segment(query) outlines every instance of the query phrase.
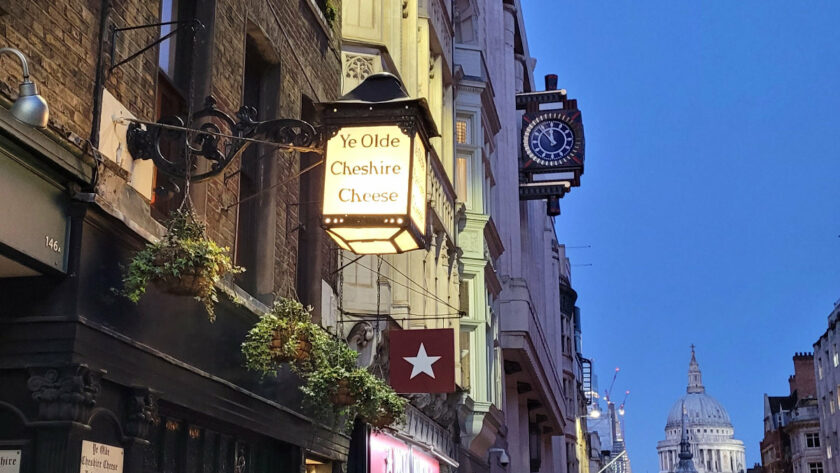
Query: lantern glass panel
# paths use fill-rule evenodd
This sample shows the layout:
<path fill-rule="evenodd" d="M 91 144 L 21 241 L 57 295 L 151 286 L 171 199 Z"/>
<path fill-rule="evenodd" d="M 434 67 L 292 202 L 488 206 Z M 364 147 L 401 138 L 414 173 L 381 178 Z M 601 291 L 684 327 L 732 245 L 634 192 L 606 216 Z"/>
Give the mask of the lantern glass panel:
<path fill-rule="evenodd" d="M 413 236 L 412 236 L 408 230 L 404 230 L 393 240 L 401 252 L 403 252 L 415 249 L 419 247 Z"/>
<path fill-rule="evenodd" d="M 341 249 L 347 250 L 350 251 L 351 249 L 344 241 L 343 239 L 336 234 L 331 230 L 328 229 L 327 231 L 335 242 L 339 245 Z"/>
<path fill-rule="evenodd" d="M 400 229 L 396 227 L 334 227 L 331 231 L 348 242 L 360 241 L 383 240 L 389 240 L 395 236 Z"/>
<path fill-rule="evenodd" d="M 425 232 L 426 216 L 426 194 L 427 172 L 427 160 L 426 149 L 422 139 L 419 135 L 414 137 L 414 153 L 412 167 L 411 200 L 410 215 L 412 221 L 417 227 L 419 231 Z"/>
<path fill-rule="evenodd" d="M 388 240 L 384 241 L 358 242 L 351 242 L 350 245 L 353 252 L 357 254 L 388 254 L 397 253 L 397 248 Z"/>
<path fill-rule="evenodd" d="M 406 215 L 409 204 L 409 181 L 411 158 L 411 138 L 394 125 L 376 126 L 344 127 L 327 142 L 323 215 Z"/>

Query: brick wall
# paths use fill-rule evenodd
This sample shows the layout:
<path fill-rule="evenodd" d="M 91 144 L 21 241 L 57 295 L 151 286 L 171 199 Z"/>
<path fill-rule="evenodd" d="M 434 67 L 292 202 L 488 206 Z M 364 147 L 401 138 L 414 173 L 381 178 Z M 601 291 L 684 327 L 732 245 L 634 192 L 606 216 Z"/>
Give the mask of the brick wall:
<path fill-rule="evenodd" d="M 816 384 L 814 364 L 814 357 L 812 353 L 798 353 L 793 357 L 794 369 L 794 375 L 790 377 L 789 381 L 791 394 L 797 390 L 799 399 L 810 397 L 816 398 Z"/>
<path fill-rule="evenodd" d="M 50 126 L 62 136 L 73 134 L 88 139 L 94 120 L 94 95 L 103 3 L 112 5 L 106 29 L 159 22 L 160 0 L 30 0 L 19 2 L 0 0 L 0 45 L 20 48 L 29 59 L 32 79 L 37 83 L 51 110 Z M 233 115 L 241 105 L 246 33 L 258 31 L 274 52 L 281 69 L 281 86 L 278 90 L 277 103 L 280 117 L 300 117 L 302 95 L 316 101 L 336 99 L 340 90 L 341 66 L 337 31 L 327 32 L 309 5 L 312 0 L 216 0 L 215 20 L 208 30 L 211 34 L 209 59 L 210 91 L 215 97 L 219 108 Z M 281 295 L 291 294 L 295 285 L 299 191 L 299 180 L 293 176 L 300 170 L 297 155 L 277 152 L 278 185 L 275 189 L 277 206 L 274 276 L 274 291 Z M 141 119 L 154 119 L 157 75 L 157 48 L 153 48 L 107 76 L 105 86 L 124 106 Z M 233 246 L 236 238 L 236 206 L 225 212 L 224 207 L 237 201 L 239 181 L 234 178 L 225 183 L 221 175 L 195 187 L 200 200 L 196 206 L 204 212 L 210 236 L 223 245 Z M 115 48 L 117 61 L 135 52 L 159 36 L 158 28 L 121 33 Z M 21 75 L 15 57 L 3 55 L 0 59 L 0 94 L 11 100 L 16 97 Z M 237 170 L 240 164 L 234 161 L 224 173 L 228 174 Z"/>

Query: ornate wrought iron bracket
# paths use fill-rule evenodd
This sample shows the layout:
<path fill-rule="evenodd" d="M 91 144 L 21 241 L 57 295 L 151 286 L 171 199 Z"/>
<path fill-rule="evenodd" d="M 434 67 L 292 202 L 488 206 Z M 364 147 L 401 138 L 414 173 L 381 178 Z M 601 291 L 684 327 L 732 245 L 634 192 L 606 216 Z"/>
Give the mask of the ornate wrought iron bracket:
<path fill-rule="evenodd" d="M 129 151 L 135 159 L 151 159 L 161 172 L 178 179 L 189 179 L 194 182 L 210 178 L 219 174 L 242 152 L 253 143 L 258 142 L 276 146 L 289 150 L 312 152 L 321 152 L 320 135 L 312 125 L 305 121 L 294 119 L 280 119 L 256 122 L 257 111 L 252 107 L 242 107 L 236 114 L 237 120 L 217 108 L 214 97 L 207 97 L 205 108 L 193 114 L 188 125 L 179 117 L 164 117 L 155 124 L 143 124 L 134 122 L 129 125 L 127 131 L 127 143 Z M 199 166 L 195 160 L 198 156 L 210 162 L 209 168 Z"/>
<path fill-rule="evenodd" d="M 141 55 L 148 50 L 159 44 L 183 30 L 188 29 L 194 34 L 200 29 L 204 30 L 204 26 L 199 20 L 195 18 L 191 20 L 165 22 L 134 26 L 121 28 L 111 27 L 111 49 L 110 53 L 111 65 L 109 72 Z M 117 35 L 122 32 L 140 29 L 155 28 L 170 25 L 177 25 L 179 26 L 166 34 L 119 62 L 115 64 L 115 52 Z"/>

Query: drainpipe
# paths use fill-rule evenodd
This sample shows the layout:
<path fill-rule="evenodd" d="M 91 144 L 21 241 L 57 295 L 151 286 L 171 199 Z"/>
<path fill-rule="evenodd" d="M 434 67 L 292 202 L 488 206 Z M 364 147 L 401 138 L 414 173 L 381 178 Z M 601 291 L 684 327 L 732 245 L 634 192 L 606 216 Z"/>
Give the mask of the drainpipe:
<path fill-rule="evenodd" d="M 96 68 L 95 83 L 93 93 L 93 114 L 89 142 L 94 148 L 98 148 L 99 144 L 100 121 L 100 117 L 102 110 L 102 96 L 104 88 L 105 78 L 105 71 L 106 41 L 108 37 L 107 30 L 107 26 L 110 15 L 113 8 L 112 0 L 101 0 L 101 12 L 99 30 L 99 44 Z"/>

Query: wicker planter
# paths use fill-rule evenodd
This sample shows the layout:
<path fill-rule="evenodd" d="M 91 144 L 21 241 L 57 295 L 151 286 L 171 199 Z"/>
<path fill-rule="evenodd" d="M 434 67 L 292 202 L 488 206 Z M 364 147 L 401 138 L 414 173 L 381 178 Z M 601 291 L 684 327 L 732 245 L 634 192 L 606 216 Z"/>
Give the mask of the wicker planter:
<path fill-rule="evenodd" d="M 161 278 L 157 278 L 152 281 L 155 286 L 163 292 L 175 295 L 184 296 L 203 296 L 207 289 L 211 284 L 208 278 L 200 274 L 200 268 L 192 268 L 194 272 L 184 272 L 178 276 L 168 275 Z M 183 250 L 178 247 L 168 247 L 162 249 L 155 259 L 155 265 L 162 267 L 168 262 L 181 258 Z"/>
<path fill-rule="evenodd" d="M 178 277 L 174 276 L 169 276 L 154 280 L 153 283 L 160 291 L 175 295 L 184 296 L 200 296 L 209 283 L 208 278 L 195 274 L 185 273 Z"/>
<path fill-rule="evenodd" d="M 291 331 L 278 329 L 274 333 L 270 346 L 275 360 L 279 363 L 303 362 L 310 359 L 312 347 L 311 343 L 307 337 L 298 335 L 300 336 L 296 341 L 295 351 L 290 355 L 283 352 L 283 348 L 288 342 L 292 336 Z"/>
<path fill-rule="evenodd" d="M 349 382 L 347 379 L 342 379 L 338 381 L 337 389 L 330 397 L 331 402 L 336 406 L 340 407 L 347 406 L 354 404 L 356 400 L 350 391 Z"/>
<path fill-rule="evenodd" d="M 373 419 L 366 419 L 367 422 L 373 427 L 381 429 L 382 428 L 387 427 L 394 423 L 395 419 L 394 415 L 386 413 L 380 415 Z"/>

